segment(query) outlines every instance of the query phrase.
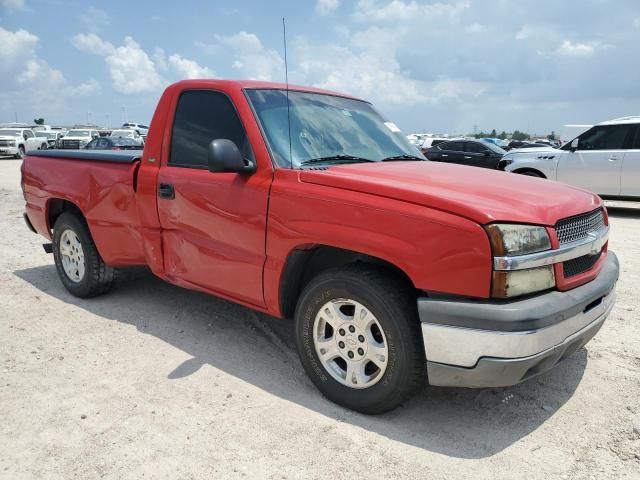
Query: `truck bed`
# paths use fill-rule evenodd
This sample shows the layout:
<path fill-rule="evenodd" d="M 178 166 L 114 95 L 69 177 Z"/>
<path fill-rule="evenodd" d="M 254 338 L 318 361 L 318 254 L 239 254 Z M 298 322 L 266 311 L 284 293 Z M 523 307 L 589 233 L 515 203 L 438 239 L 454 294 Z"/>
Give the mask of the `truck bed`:
<path fill-rule="evenodd" d="M 145 264 L 135 190 L 137 171 L 143 151 L 89 151 L 49 150 L 29 152 L 23 163 L 23 183 L 27 214 L 34 228 L 45 237 L 50 238 L 53 227 L 47 213 L 52 211 L 52 202 L 69 202 L 79 207 L 84 214 L 97 247 L 106 262 L 112 266 L 122 265 Z"/>

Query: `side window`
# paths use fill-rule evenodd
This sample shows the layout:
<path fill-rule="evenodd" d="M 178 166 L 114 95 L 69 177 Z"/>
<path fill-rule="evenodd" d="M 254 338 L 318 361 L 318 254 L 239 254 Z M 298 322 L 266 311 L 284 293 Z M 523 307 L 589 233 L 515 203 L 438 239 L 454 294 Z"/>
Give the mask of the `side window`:
<path fill-rule="evenodd" d="M 631 146 L 631 149 L 638 150 L 640 150 L 640 124 L 634 126 L 635 133 L 633 142 Z"/>
<path fill-rule="evenodd" d="M 439 146 L 442 150 L 455 151 L 463 151 L 463 146 L 462 142 L 453 141 L 451 142 L 447 142 L 440 145 Z"/>
<path fill-rule="evenodd" d="M 483 154 L 488 151 L 485 147 L 478 143 L 472 142 L 465 142 L 465 151 L 470 153 L 474 153 Z"/>
<path fill-rule="evenodd" d="M 29 130 L 25 130 L 24 132 L 28 139 L 29 138 L 33 138 L 34 136 L 33 132 Z"/>
<path fill-rule="evenodd" d="M 228 139 L 234 142 L 246 158 L 252 158 L 251 150 L 243 127 L 233 105 L 226 95 L 214 91 L 195 90 L 182 92 L 178 102 L 173 127 L 169 164 L 174 165 L 198 168 L 205 168 L 208 163 L 207 157 L 209 144 L 215 139 Z"/>
<path fill-rule="evenodd" d="M 630 125 L 607 125 L 603 126 L 596 126 L 584 133 L 579 137 L 578 150 L 615 150 L 624 148 L 625 140 L 630 131 Z"/>

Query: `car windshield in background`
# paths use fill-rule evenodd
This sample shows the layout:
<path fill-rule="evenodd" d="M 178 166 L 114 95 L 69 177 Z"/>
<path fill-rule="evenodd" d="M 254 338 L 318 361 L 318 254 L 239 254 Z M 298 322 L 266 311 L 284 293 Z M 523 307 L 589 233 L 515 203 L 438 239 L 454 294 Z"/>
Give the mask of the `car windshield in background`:
<path fill-rule="evenodd" d="M 67 134 L 66 136 L 69 137 L 78 136 L 83 137 L 90 136 L 90 132 L 87 130 L 70 130 Z"/>
<path fill-rule="evenodd" d="M 423 159 L 421 153 L 413 146 L 393 123 L 385 122 L 368 102 L 324 94 L 294 91 L 289 91 L 289 108 L 287 108 L 287 95 L 285 90 L 269 89 L 251 89 L 246 92 L 265 134 L 276 164 L 280 167 L 289 168 L 298 168 L 306 163 L 317 162 L 333 162 L 346 163 L 362 161 L 382 161 L 386 159 L 400 159 L 405 156 L 411 158 Z"/>
<path fill-rule="evenodd" d="M 131 146 L 135 147 L 140 148 L 140 144 L 132 139 L 127 137 L 115 137 L 110 139 L 112 144 L 115 146 Z"/>
<path fill-rule="evenodd" d="M 134 133 L 130 130 L 117 130 L 111 132 L 110 137 L 133 137 Z"/>
<path fill-rule="evenodd" d="M 0 136 L 20 136 L 21 132 L 20 130 L 8 129 L 0 129 Z"/>
<path fill-rule="evenodd" d="M 36 136 L 43 137 L 50 139 L 55 139 L 57 134 L 55 133 L 57 132 L 36 132 Z"/>
<path fill-rule="evenodd" d="M 491 142 L 485 141 L 483 141 L 483 144 L 494 152 L 501 155 L 504 155 L 508 152 Z"/>

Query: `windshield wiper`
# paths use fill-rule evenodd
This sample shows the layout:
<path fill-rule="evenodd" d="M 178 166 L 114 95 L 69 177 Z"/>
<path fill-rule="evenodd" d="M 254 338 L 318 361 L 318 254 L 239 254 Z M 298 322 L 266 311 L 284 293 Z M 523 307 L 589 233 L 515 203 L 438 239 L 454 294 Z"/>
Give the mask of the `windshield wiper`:
<path fill-rule="evenodd" d="M 305 165 L 315 163 L 330 163 L 335 162 L 346 163 L 369 162 L 373 162 L 375 161 L 366 158 L 348 155 L 339 154 L 341 155 L 337 155 L 315 158 L 311 159 L 301 162 L 301 165 Z"/>
<path fill-rule="evenodd" d="M 382 162 L 391 161 L 416 160 L 414 161 L 423 161 L 426 159 L 411 155 L 399 155 L 397 156 L 393 156 L 387 157 L 381 160 Z"/>

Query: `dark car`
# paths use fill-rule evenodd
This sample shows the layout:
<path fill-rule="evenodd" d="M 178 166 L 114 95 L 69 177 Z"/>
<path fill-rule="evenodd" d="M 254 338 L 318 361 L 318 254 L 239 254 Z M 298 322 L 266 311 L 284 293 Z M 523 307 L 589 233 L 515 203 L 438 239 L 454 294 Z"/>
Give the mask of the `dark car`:
<path fill-rule="evenodd" d="M 463 139 L 443 142 L 426 150 L 425 155 L 428 160 L 451 163 L 455 163 L 491 169 L 497 169 L 498 164 L 502 157 L 506 151 L 492 143 L 476 140 L 469 140 Z"/>
<path fill-rule="evenodd" d="M 128 137 L 98 137 L 89 142 L 85 147 L 85 149 L 96 150 L 141 150 L 142 148 L 139 143 Z"/>

